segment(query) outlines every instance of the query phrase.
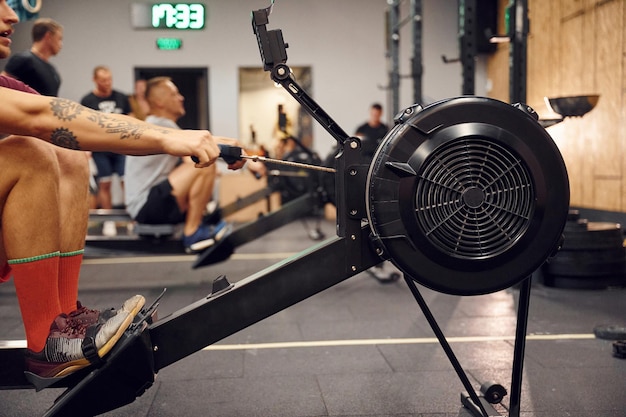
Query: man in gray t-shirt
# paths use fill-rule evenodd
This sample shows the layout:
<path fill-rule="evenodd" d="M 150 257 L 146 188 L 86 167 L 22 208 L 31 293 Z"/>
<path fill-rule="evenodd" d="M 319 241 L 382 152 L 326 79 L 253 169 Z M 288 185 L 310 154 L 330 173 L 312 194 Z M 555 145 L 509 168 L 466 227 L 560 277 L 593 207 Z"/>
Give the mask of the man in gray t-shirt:
<path fill-rule="evenodd" d="M 211 245 L 228 230 L 226 223 L 222 221 L 215 225 L 203 224 L 203 218 L 206 207 L 212 197 L 216 173 L 215 164 L 205 169 L 196 169 L 190 157 L 182 159 L 167 155 L 154 155 L 137 157 L 127 156 L 125 171 L 125 196 L 126 208 L 132 218 L 142 224 L 171 224 L 184 223 L 183 234 L 183 245 L 188 253 L 198 252 Z M 146 97 L 150 107 L 150 113 L 145 121 L 149 123 L 171 128 L 179 128 L 176 121 L 185 114 L 184 98 L 169 77 L 156 77 L 147 82 Z"/>

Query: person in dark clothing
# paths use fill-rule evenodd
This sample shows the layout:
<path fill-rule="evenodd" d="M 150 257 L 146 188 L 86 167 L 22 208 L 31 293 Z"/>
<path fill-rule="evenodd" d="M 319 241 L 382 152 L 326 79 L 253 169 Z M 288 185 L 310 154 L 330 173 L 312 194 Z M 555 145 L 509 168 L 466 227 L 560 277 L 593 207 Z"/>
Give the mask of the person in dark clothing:
<path fill-rule="evenodd" d="M 383 110 L 382 105 L 375 103 L 370 106 L 370 113 L 368 121 L 361 125 L 356 129 L 355 136 L 360 137 L 362 144 L 362 155 L 368 159 L 368 161 L 371 160 L 380 142 L 389 130 L 388 126 L 381 121 Z"/>
<path fill-rule="evenodd" d="M 13 55 L 6 64 L 3 74 L 19 80 L 28 85 L 42 95 L 53 96 L 57 96 L 61 83 L 61 78 L 54 66 L 49 61 L 50 58 L 58 54 L 62 48 L 63 42 L 63 28 L 60 24 L 53 20 L 48 18 L 40 18 L 35 21 L 32 28 L 32 38 L 33 42 L 30 50 Z"/>

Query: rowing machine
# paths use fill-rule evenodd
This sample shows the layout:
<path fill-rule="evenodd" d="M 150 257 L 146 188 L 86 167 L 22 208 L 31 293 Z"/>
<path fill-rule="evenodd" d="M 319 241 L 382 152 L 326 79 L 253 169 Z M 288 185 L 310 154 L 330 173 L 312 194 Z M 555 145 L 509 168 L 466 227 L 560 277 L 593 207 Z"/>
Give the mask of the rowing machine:
<path fill-rule="evenodd" d="M 445 100 L 426 107 L 411 106 L 395 117 L 395 125 L 383 140 L 369 166 L 362 164 L 359 139 L 350 137 L 291 79 L 281 30 L 266 31 L 271 7 L 253 12 L 252 22 L 266 70 L 336 139 L 340 148 L 336 163 L 337 235 L 273 266 L 231 285 L 224 276 L 217 279 L 210 295 L 154 323 L 139 322 L 109 354 L 102 365 L 63 383 L 68 387 L 45 416 L 97 414 L 128 403 L 150 386 L 159 370 L 211 344 L 388 259 L 403 272 L 405 280 L 467 392 L 462 401 L 474 415 L 486 417 L 500 414 L 486 407 L 485 397 L 476 393 L 416 285 L 418 283 L 441 292 L 463 296 L 485 294 L 520 284 L 520 291 L 509 407 L 510 417 L 519 417 L 521 386 L 530 293 L 530 275 L 558 249 L 568 213 L 569 192 L 566 168 L 556 146 L 527 105 L 511 105 L 486 98 L 464 97 Z M 129 375 L 134 376 L 109 396 L 90 394 L 101 393 Z M 7 388 L 17 381 L 0 381 Z M 9 349 L 1 355 L 20 353 Z M 500 397 L 507 391 L 497 390 Z"/>

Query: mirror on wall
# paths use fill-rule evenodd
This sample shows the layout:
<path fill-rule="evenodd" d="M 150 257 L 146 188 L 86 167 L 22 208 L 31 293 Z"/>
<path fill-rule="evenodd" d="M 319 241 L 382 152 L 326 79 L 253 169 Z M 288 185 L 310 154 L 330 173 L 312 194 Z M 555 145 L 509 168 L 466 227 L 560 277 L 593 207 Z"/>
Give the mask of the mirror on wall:
<path fill-rule="evenodd" d="M 290 94 L 286 92 L 282 86 L 276 84 L 271 80 L 268 72 L 264 71 L 262 67 L 241 67 L 239 71 L 239 138 L 243 145 L 251 152 L 264 152 L 273 157 L 280 157 L 278 147 L 281 138 L 292 136 L 298 139 L 307 147 L 312 147 L 313 143 L 313 119 Z M 293 77 L 301 88 L 310 93 L 312 84 L 311 67 L 292 67 Z"/>

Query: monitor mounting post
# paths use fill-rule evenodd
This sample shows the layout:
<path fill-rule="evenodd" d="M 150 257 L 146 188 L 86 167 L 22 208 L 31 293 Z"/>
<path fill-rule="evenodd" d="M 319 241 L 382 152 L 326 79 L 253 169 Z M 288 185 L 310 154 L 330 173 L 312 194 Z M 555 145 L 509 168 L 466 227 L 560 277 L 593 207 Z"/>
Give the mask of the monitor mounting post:
<path fill-rule="evenodd" d="M 331 136 L 337 141 L 339 150 L 336 160 L 336 167 L 335 178 L 337 199 L 336 203 L 337 213 L 337 235 L 343 237 L 350 236 L 357 247 L 360 243 L 359 239 L 362 219 L 366 218 L 365 203 L 362 198 L 349 198 L 347 191 L 350 190 L 351 195 L 365 196 L 365 181 L 368 165 L 363 165 L 361 155 L 361 143 L 359 138 L 349 136 L 296 82 L 292 76 L 292 71 L 286 63 L 287 59 L 286 49 L 288 45 L 284 41 L 281 29 L 267 30 L 268 18 L 273 6 L 273 0 L 269 8 L 252 11 L 252 26 L 258 45 L 265 71 L 269 71 L 272 80 L 283 87 L 316 121 L 320 123 Z"/>
<path fill-rule="evenodd" d="M 264 66 L 264 70 L 269 72 L 273 81 L 279 84 L 301 104 L 331 135 L 339 143 L 342 147 L 349 137 L 345 132 L 296 82 L 293 78 L 291 69 L 286 65 L 288 44 L 284 42 L 282 31 L 278 29 L 268 31 L 266 26 L 269 22 L 268 18 L 271 11 L 272 6 L 264 9 L 260 9 L 252 12 L 252 25 L 254 33 L 257 39 L 259 49 Z"/>

